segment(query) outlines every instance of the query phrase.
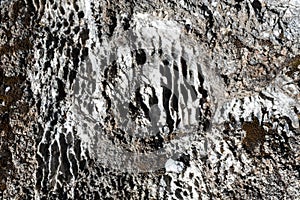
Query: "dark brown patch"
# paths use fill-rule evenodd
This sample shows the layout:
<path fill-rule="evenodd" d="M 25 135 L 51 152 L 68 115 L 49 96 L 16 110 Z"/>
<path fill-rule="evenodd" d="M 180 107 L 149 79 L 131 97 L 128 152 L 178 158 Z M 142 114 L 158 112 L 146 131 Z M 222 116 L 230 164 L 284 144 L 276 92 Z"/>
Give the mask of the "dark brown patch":
<path fill-rule="evenodd" d="M 288 67 L 290 67 L 290 70 L 287 72 L 286 73 L 287 76 L 292 76 L 295 72 L 300 71 L 300 69 L 298 69 L 298 67 L 300 64 L 300 55 L 298 55 L 288 61 L 287 64 Z"/>
<path fill-rule="evenodd" d="M 13 21 L 15 21 L 20 13 L 20 11 L 24 6 L 25 8 L 25 3 L 22 1 L 16 1 L 12 6 L 12 11 L 11 16 Z"/>
<path fill-rule="evenodd" d="M 6 190 L 6 184 L 0 183 L 0 191 L 2 191 Z"/>
<path fill-rule="evenodd" d="M 6 44 L 0 47 L 0 56 L 7 54 L 11 54 L 16 52 L 19 51 L 23 51 L 32 49 L 33 47 L 32 43 L 31 43 L 29 38 L 24 38 L 26 39 L 18 39 L 14 45 L 8 45 Z"/>
<path fill-rule="evenodd" d="M 0 150 L 0 158 L 1 156 L 0 163 L 0 191 L 4 191 L 7 188 L 6 183 L 7 177 L 11 176 L 11 171 L 14 168 L 12 160 L 12 155 L 9 146 L 14 143 L 15 136 L 13 132 L 13 128 L 10 124 L 10 119 L 11 115 L 18 110 L 22 109 L 17 102 L 22 99 L 23 93 L 21 89 L 21 86 L 24 81 L 25 80 L 23 76 L 7 77 L 4 74 L 2 69 L 0 67 L 0 97 L 1 103 L 5 103 L 0 106 L 0 137 L 1 141 Z M 5 91 L 7 87 L 11 87 L 9 91 Z"/>
<path fill-rule="evenodd" d="M 266 46 L 271 47 L 273 46 L 273 43 L 268 39 L 264 40 L 266 39 L 260 39 L 259 41 L 258 39 L 258 43 L 262 46 Z"/>
<path fill-rule="evenodd" d="M 232 41 L 233 39 L 233 43 L 236 47 L 237 48 L 243 48 L 244 46 L 244 45 L 241 40 L 240 40 L 237 38 L 233 38 Z"/>
<path fill-rule="evenodd" d="M 24 1 L 15 1 L 8 10 L 2 9 L 4 10 L 2 14 L 5 16 L 11 16 L 7 18 L 0 18 L 0 24 L 8 24 L 8 28 L 4 30 L 4 35 L 6 36 L 7 40 L 2 42 L 4 43 L 0 46 L 0 57 L 3 55 L 10 55 L 17 52 L 22 51 L 28 50 L 32 49 L 33 45 L 31 39 L 33 34 L 32 33 L 32 27 L 31 20 L 33 16 L 30 12 L 30 8 L 26 8 L 26 5 Z M 15 33 L 12 33 L 10 29 L 13 24 L 14 24 L 19 31 Z M 11 41 L 13 40 L 14 42 Z"/>
<path fill-rule="evenodd" d="M 17 0 L 2 6 L 1 4 L 1 12 L 0 23 L 4 28 L 0 35 L 0 38 L 3 38 L 0 45 L 0 126 L 0 194 L 9 187 L 7 183 L 8 179 L 20 179 L 13 163 L 13 158 L 26 168 L 20 173 L 25 173 L 27 169 L 25 162 L 26 158 L 23 158 L 18 152 L 23 151 L 27 153 L 28 149 L 24 149 L 24 147 L 31 138 L 28 138 L 28 141 L 20 144 L 20 138 L 27 140 L 25 135 L 18 135 L 21 133 L 27 133 L 24 130 L 29 127 L 32 117 L 29 113 L 30 107 L 28 99 L 32 99 L 30 91 L 30 85 L 26 81 L 25 72 L 27 67 L 31 64 L 33 56 L 32 51 L 34 41 L 36 37 L 36 33 L 34 31 L 37 27 L 38 22 L 35 19 L 36 12 L 34 7 L 31 3 L 31 1 L 26 2 L 24 1 Z M 14 75 L 8 77 L 4 74 L 7 72 Z M 7 58 L 5 62 L 2 62 L 3 55 Z M 18 183 L 18 181 L 14 180 L 12 182 Z M 26 191 L 25 186 L 23 191 Z M 25 90 L 29 92 L 24 93 Z"/>
<path fill-rule="evenodd" d="M 246 136 L 243 140 L 242 143 L 246 150 L 251 151 L 253 151 L 255 148 L 256 147 L 263 143 L 265 138 L 266 132 L 262 126 L 261 127 L 258 120 L 255 116 L 252 122 L 244 122 L 242 126 L 242 128 L 245 132 L 246 130 Z"/>

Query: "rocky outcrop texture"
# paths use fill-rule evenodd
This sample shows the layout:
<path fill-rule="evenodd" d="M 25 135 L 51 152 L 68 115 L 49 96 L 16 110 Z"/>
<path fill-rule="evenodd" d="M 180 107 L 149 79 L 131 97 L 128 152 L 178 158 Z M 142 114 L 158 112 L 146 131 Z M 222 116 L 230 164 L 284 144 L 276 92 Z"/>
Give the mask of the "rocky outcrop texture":
<path fill-rule="evenodd" d="M 297 199 L 300 195 L 300 130 L 299 126 L 300 118 L 300 4 L 299 0 L 279 1 L 257 0 L 184 1 L 125 1 L 121 0 L 93 1 L 55 1 L 7 0 L 0 3 L 0 199 L 282 199 Z"/>

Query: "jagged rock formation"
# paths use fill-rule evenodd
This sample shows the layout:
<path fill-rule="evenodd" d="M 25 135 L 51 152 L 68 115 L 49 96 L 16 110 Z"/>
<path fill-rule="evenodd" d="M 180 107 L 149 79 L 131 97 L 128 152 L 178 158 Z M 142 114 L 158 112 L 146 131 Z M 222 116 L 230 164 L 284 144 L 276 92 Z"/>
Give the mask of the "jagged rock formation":
<path fill-rule="evenodd" d="M 255 0 L 183 1 L 56 1 L 7 0 L 0 2 L 0 185 L 1 199 L 276 199 L 297 199 L 300 195 L 299 158 L 300 84 L 299 78 L 300 52 L 300 2 L 296 0 L 264 1 Z"/>

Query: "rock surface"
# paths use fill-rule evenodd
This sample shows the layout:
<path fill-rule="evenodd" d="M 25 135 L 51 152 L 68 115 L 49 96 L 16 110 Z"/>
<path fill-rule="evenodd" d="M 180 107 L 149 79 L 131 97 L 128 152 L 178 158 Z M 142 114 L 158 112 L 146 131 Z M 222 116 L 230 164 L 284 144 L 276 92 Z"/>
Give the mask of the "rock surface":
<path fill-rule="evenodd" d="M 297 199 L 300 195 L 300 127 L 300 0 L 280 0 L 276 2 L 265 0 L 175 1 L 125 1 L 121 0 L 109 1 L 31 1 L 7 0 L 0 3 L 0 199 L 282 199 Z"/>

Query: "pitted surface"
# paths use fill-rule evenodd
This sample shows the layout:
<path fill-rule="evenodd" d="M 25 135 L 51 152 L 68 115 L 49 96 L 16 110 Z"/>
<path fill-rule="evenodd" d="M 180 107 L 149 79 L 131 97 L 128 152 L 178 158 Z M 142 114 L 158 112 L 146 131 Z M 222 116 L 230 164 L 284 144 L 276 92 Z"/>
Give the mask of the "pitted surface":
<path fill-rule="evenodd" d="M 300 32 L 299 21 L 300 4 L 299 0 L 261 1 L 155 1 L 20 1 L 0 1 L 0 66 L 1 133 L 0 192 L 2 199 L 211 199 L 295 199 L 300 196 L 299 173 L 299 119 L 300 114 L 299 97 Z"/>

